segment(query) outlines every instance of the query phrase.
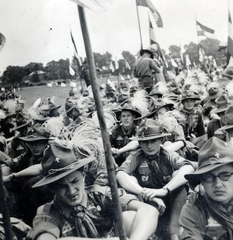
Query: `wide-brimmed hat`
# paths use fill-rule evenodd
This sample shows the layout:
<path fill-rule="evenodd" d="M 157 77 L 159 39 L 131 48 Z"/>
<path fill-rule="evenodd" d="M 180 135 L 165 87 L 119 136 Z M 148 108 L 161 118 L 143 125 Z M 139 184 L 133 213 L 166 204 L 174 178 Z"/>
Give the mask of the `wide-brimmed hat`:
<path fill-rule="evenodd" d="M 136 137 L 129 138 L 131 139 L 129 140 L 144 141 L 148 141 L 154 139 L 161 138 L 166 136 L 170 136 L 171 135 L 170 133 L 166 133 L 162 132 L 161 128 L 161 124 L 158 121 L 150 119 L 146 119 L 139 127 L 137 131 L 137 133 Z"/>
<path fill-rule="evenodd" d="M 24 115 L 23 113 L 17 113 L 16 118 L 16 126 L 11 130 L 14 131 L 27 126 L 33 122 L 31 120 L 27 120 Z"/>
<path fill-rule="evenodd" d="M 232 79 L 233 79 L 233 66 L 229 66 L 231 67 L 228 67 L 225 69 L 224 70 L 222 73 L 222 76 L 225 77 Z"/>
<path fill-rule="evenodd" d="M 153 88 L 149 95 L 152 97 L 154 96 L 158 96 L 160 98 L 164 95 L 162 93 L 158 91 L 159 90 L 155 88 L 154 90 Z"/>
<path fill-rule="evenodd" d="M 186 90 L 182 92 L 181 101 L 182 103 L 184 100 L 191 99 L 196 100 L 200 100 L 200 98 L 198 94 L 190 90 Z"/>
<path fill-rule="evenodd" d="M 216 137 L 212 137 L 205 143 L 199 151 L 198 156 L 198 167 L 196 171 L 191 174 L 186 174 L 185 177 L 188 180 L 195 180 L 199 179 L 201 175 L 211 171 L 214 170 L 214 169 L 233 162 L 233 147 L 229 144 L 224 141 L 223 141 Z"/>
<path fill-rule="evenodd" d="M 229 101 L 227 97 L 225 97 L 227 96 L 223 94 L 215 100 L 215 102 L 217 106 L 218 107 L 214 109 L 210 112 L 213 113 L 218 113 L 226 111 L 226 109 L 227 109 L 229 105 Z"/>
<path fill-rule="evenodd" d="M 66 113 L 68 113 L 75 108 L 78 110 L 79 110 L 79 109 L 78 105 L 74 102 L 69 100 L 67 102 L 66 100 L 65 107 Z"/>
<path fill-rule="evenodd" d="M 141 56 L 145 53 L 146 53 L 150 54 L 150 58 L 154 59 L 153 58 L 154 56 L 152 52 L 149 48 L 144 48 L 146 49 L 141 49 L 140 52 L 140 56 Z"/>
<path fill-rule="evenodd" d="M 49 135 L 50 135 L 41 124 L 38 123 L 36 124 L 31 128 L 33 129 L 30 129 L 25 137 L 20 137 L 18 138 L 22 140 L 22 141 L 29 142 L 44 140 L 49 140 Z"/>
<path fill-rule="evenodd" d="M 86 158 L 81 159 L 77 159 L 74 153 L 70 148 L 63 146 L 58 143 L 54 142 L 51 142 L 50 145 L 45 151 L 43 159 L 41 163 L 43 172 L 44 178 L 32 186 L 33 188 L 43 186 L 54 182 L 64 177 L 94 160 L 94 156 L 93 156 Z"/>
<path fill-rule="evenodd" d="M 140 112 L 137 108 L 132 106 L 130 102 L 128 102 L 124 104 L 120 109 L 120 113 L 123 111 L 128 111 L 132 112 L 135 116 L 136 118 L 140 118 L 142 116 Z"/>
<path fill-rule="evenodd" d="M 152 116 L 160 109 L 164 107 L 164 108 L 168 108 L 170 111 L 174 106 L 174 104 L 172 103 L 167 103 L 162 100 L 158 99 L 159 100 L 155 101 L 155 108 L 152 112 L 147 115 L 148 118 L 154 117 Z"/>
<path fill-rule="evenodd" d="M 233 105 L 232 105 L 228 106 L 228 107 L 225 112 L 225 114 L 222 118 L 222 122 L 223 122 L 225 126 L 222 127 L 218 129 L 220 131 L 229 129 L 233 128 Z"/>

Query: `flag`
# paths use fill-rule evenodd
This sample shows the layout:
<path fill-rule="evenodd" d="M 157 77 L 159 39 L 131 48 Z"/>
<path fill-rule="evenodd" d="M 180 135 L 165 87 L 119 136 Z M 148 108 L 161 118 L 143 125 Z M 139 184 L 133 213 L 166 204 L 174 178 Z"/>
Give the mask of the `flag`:
<path fill-rule="evenodd" d="M 71 39 L 74 47 L 74 52 L 75 50 L 74 55 L 74 56 L 76 59 L 79 67 L 82 66 L 82 62 L 78 53 L 76 45 L 72 34 L 72 31 L 70 30 Z"/>
<path fill-rule="evenodd" d="M 1 33 L 0 34 L 0 51 L 1 51 L 6 41 L 6 40 L 5 36 Z"/>
<path fill-rule="evenodd" d="M 109 69 L 113 72 L 115 71 L 115 69 L 113 65 L 112 61 L 110 61 Z"/>
<path fill-rule="evenodd" d="M 119 75 L 121 79 L 121 81 L 125 81 L 125 78 L 123 76 L 119 74 Z"/>
<path fill-rule="evenodd" d="M 204 51 L 204 50 L 200 44 L 199 47 L 199 61 L 202 62 L 203 62 L 204 58 L 206 55 Z"/>
<path fill-rule="evenodd" d="M 157 39 L 155 33 L 152 22 L 151 21 L 150 17 L 148 14 L 149 22 L 149 31 L 150 43 L 151 45 L 155 43 L 157 43 Z"/>
<path fill-rule="evenodd" d="M 186 54 L 186 67 L 190 67 L 188 66 L 192 65 L 188 54 Z"/>
<path fill-rule="evenodd" d="M 161 16 L 151 1 L 152 0 L 136 0 L 136 4 L 137 6 L 148 7 L 152 13 L 152 15 L 154 18 L 157 25 L 157 26 L 162 28 L 163 26 L 163 24 Z"/>
<path fill-rule="evenodd" d="M 231 16 L 230 11 L 229 9 L 228 16 L 228 38 L 227 49 L 230 55 L 233 57 L 233 26 Z"/>
<path fill-rule="evenodd" d="M 72 77 L 73 75 L 74 77 L 75 73 L 74 69 L 70 66 L 69 67 L 69 72 Z"/>
<path fill-rule="evenodd" d="M 196 21 L 197 29 L 197 36 L 200 37 L 205 36 L 203 37 L 209 38 L 213 38 L 214 36 L 214 32 L 216 32 L 212 29 L 207 27 L 200 23 L 201 22 Z"/>
<path fill-rule="evenodd" d="M 175 60 L 170 57 L 171 63 L 174 68 L 178 68 L 178 66 L 176 62 L 174 61 Z"/>
<path fill-rule="evenodd" d="M 126 68 L 130 70 L 131 68 L 127 60 L 125 58 L 125 64 Z"/>
<path fill-rule="evenodd" d="M 76 3 L 77 4 L 82 7 L 84 7 L 97 12 L 105 11 L 109 9 L 112 5 L 113 0 L 71 0 L 71 1 Z"/>
<path fill-rule="evenodd" d="M 119 69 L 119 65 L 116 57 L 115 62 L 115 68 L 116 70 Z"/>

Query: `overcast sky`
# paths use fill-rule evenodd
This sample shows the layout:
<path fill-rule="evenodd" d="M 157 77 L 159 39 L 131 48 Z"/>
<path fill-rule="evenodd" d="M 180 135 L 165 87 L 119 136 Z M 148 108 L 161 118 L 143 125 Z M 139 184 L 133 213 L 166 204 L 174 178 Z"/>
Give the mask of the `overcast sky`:
<path fill-rule="evenodd" d="M 71 29 L 79 52 L 81 57 L 85 57 L 85 52 L 76 4 L 69 0 L 0 0 L 0 32 L 5 35 L 6 39 L 5 45 L 0 53 L 0 72 L 3 72 L 7 66 L 24 66 L 31 62 L 39 62 L 45 65 L 50 61 L 69 58 L 71 60 L 74 51 L 70 36 L 70 29 Z M 155 28 L 158 41 L 163 49 L 167 50 L 170 45 L 190 44 L 190 41 L 197 42 L 195 18 L 204 25 L 215 30 L 215 37 L 221 41 L 227 41 L 228 0 L 151 0 L 157 8 L 163 20 L 164 28 Z M 86 9 L 86 15 L 92 44 L 93 52 L 98 52 L 102 54 L 108 51 L 113 55 L 113 58 L 122 58 L 121 51 L 129 51 L 135 55 L 140 48 L 140 40 L 136 9 L 135 0 L 113 0 L 113 5 L 107 12 L 96 12 Z M 143 38 L 143 47 L 149 46 L 148 13 L 147 8 L 140 7 L 139 12 Z"/>

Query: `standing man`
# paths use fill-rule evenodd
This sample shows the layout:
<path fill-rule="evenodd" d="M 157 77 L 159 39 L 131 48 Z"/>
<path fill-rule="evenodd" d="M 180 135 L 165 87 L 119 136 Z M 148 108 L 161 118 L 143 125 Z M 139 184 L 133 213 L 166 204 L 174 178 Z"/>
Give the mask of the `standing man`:
<path fill-rule="evenodd" d="M 80 237 L 76 239 L 91 238 L 104 238 L 112 236 L 117 236 L 115 231 L 116 229 L 114 212 L 113 209 L 114 206 L 109 188 L 95 185 L 85 188 L 84 183 L 84 166 L 94 160 L 95 156 L 86 154 L 86 151 L 76 153 L 73 149 L 66 147 L 55 142 L 52 142 L 46 151 L 45 156 L 42 162 L 42 168 L 45 177 L 32 187 L 39 187 L 48 185 L 55 195 L 53 201 L 38 208 L 36 217 L 34 218 L 32 231 L 29 234 L 27 239 L 39 240 L 43 239 L 50 240 L 66 237 Z M 123 211 L 123 217 L 127 235 L 130 240 L 147 240 L 153 234 L 156 229 L 157 225 L 158 212 L 156 208 L 138 201 L 135 196 L 126 194 L 123 189 L 119 189 L 119 196 Z"/>
<path fill-rule="evenodd" d="M 136 61 L 133 68 L 133 73 L 136 78 L 138 78 L 138 84 L 140 88 L 145 89 L 149 92 L 152 90 L 153 86 L 153 71 L 160 73 L 160 65 L 158 60 L 153 60 L 153 54 L 150 49 L 141 49 L 140 52 L 140 56 L 142 56 L 138 59 Z"/>
<path fill-rule="evenodd" d="M 227 240 L 233 240 L 233 158 L 233 149 L 231 145 L 215 137 L 211 137 L 200 150 L 198 156 L 199 161 L 198 164 L 198 168 L 194 173 L 185 175 L 185 178 L 191 182 L 201 183 L 198 192 L 194 192 L 189 198 L 188 202 L 183 208 L 180 217 L 180 239 L 185 240 L 202 240 L 206 239 Z"/>
<path fill-rule="evenodd" d="M 129 155 L 129 156 L 119 169 L 116 176 L 119 183 L 124 189 L 130 192 L 141 196 L 146 202 L 156 206 L 163 216 L 159 220 L 159 225 L 164 229 L 160 229 L 162 234 L 165 234 L 164 226 L 169 226 L 169 238 L 164 239 L 178 239 L 178 234 L 179 228 L 178 221 L 179 215 L 183 205 L 185 204 L 187 195 L 186 185 L 187 181 L 184 177 L 185 173 L 190 173 L 195 170 L 189 161 L 179 156 L 176 152 L 172 152 L 161 146 L 165 142 L 165 137 L 171 135 L 168 133 L 163 133 L 158 122 L 148 118 L 139 128 L 137 132 L 137 137 L 131 139 L 133 140 L 137 140 L 142 148 Z M 136 179 L 134 179 L 129 175 L 134 175 Z"/>

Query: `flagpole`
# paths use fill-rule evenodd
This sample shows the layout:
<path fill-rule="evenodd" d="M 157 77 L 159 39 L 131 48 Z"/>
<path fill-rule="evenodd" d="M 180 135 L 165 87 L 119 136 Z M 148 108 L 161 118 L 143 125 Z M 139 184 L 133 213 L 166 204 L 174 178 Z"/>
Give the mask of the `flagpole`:
<path fill-rule="evenodd" d="M 105 120 L 104 115 L 102 104 L 99 91 L 99 86 L 97 82 L 95 67 L 94 58 L 92 50 L 86 18 L 84 8 L 80 6 L 78 6 L 79 17 L 86 53 L 90 73 L 91 83 L 92 89 L 98 116 L 102 137 L 105 155 L 108 174 L 109 183 L 111 190 L 114 207 L 113 209 L 115 212 L 118 228 L 120 240 L 126 240 L 126 236 L 125 229 L 123 223 L 121 207 L 119 200 L 116 180 L 115 175 L 115 168 L 112 157 L 111 146 Z"/>
<path fill-rule="evenodd" d="M 137 15 L 139 30 L 141 45 L 141 50 L 143 48 L 142 37 L 141 28 L 140 24 L 139 13 L 137 4 L 137 0 L 136 1 L 136 7 Z"/>

